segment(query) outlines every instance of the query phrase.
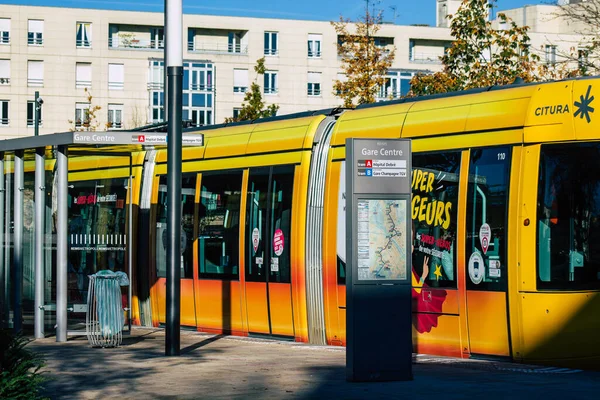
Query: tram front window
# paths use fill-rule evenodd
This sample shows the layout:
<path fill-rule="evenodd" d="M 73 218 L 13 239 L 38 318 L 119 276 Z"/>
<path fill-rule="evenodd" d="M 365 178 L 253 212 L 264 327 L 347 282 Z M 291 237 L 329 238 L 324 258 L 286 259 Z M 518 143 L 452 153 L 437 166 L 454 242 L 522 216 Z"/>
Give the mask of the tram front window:
<path fill-rule="evenodd" d="M 543 145 L 541 149 L 538 191 L 538 285 L 539 289 L 571 290 L 600 289 L 600 144 L 587 144 L 561 144 Z"/>

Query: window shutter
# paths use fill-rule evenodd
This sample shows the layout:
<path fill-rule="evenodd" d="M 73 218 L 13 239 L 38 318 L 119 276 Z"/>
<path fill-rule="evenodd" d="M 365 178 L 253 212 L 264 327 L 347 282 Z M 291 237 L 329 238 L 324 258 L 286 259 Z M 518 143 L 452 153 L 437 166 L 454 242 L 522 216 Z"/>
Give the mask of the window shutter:
<path fill-rule="evenodd" d="M 43 61 L 28 61 L 28 80 L 38 80 L 43 81 L 44 72 L 44 68 Z"/>
<path fill-rule="evenodd" d="M 0 31 L 10 32 L 11 22 L 11 20 L 7 18 L 0 18 Z"/>
<path fill-rule="evenodd" d="M 10 60 L 0 60 L 0 78 L 10 78 Z"/>
<path fill-rule="evenodd" d="M 234 69 L 234 87 L 248 87 L 248 70 L 246 69 Z"/>
<path fill-rule="evenodd" d="M 28 31 L 31 32 L 39 32 L 43 33 L 44 27 L 44 21 L 42 20 L 29 20 L 28 23 Z"/>

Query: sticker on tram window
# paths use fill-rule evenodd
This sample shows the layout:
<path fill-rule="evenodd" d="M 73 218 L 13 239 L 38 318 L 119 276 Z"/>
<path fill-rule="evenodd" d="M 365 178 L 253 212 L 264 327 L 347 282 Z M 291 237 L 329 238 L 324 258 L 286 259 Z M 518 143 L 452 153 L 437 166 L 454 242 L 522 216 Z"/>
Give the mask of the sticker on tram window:
<path fill-rule="evenodd" d="M 486 223 L 485 223 L 481 225 L 479 233 L 479 237 L 483 253 L 486 254 L 489 246 L 491 235 L 491 230 L 490 226 Z"/>
<path fill-rule="evenodd" d="M 482 282 L 484 275 L 485 263 L 483 258 L 479 252 L 474 252 L 469 259 L 468 268 L 469 276 L 471 280 L 474 284 L 478 284 Z"/>
<path fill-rule="evenodd" d="M 271 261 L 271 271 L 273 272 L 277 272 L 279 271 L 279 267 L 278 258 L 272 258 Z"/>
<path fill-rule="evenodd" d="M 261 257 L 256 257 L 255 259 L 255 263 L 258 265 L 262 265 L 263 263 L 263 258 Z"/>
<path fill-rule="evenodd" d="M 273 241 L 273 248 L 274 252 L 277 256 L 281 256 L 283 252 L 284 248 L 284 235 L 282 230 L 281 229 L 277 229 L 274 234 Z"/>
<path fill-rule="evenodd" d="M 252 234 L 252 240 L 253 250 L 255 254 L 257 250 L 259 245 L 260 237 L 260 233 L 258 229 L 259 228 L 254 228 Z"/>

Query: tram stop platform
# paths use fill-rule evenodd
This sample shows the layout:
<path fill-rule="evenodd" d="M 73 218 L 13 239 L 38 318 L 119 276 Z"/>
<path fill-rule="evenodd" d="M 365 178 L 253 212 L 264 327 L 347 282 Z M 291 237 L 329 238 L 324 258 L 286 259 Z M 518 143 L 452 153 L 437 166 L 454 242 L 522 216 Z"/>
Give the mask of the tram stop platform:
<path fill-rule="evenodd" d="M 66 343 L 56 343 L 54 337 L 31 342 L 28 347 L 44 356 L 47 362 L 45 369 L 48 378 L 43 395 L 53 399 L 327 399 L 464 399 L 470 398 L 499 399 L 597 399 L 600 392 L 600 372 L 586 371 L 498 362 L 466 360 L 420 355 L 416 356 L 413 365 L 414 380 L 406 382 L 366 383 L 348 383 L 345 379 L 345 349 L 339 347 L 315 346 L 299 343 L 206 334 L 181 331 L 181 355 L 176 357 L 164 357 L 165 338 L 163 329 L 134 328 L 130 336 L 125 336 L 121 348 L 91 348 L 85 337 L 73 338 Z"/>

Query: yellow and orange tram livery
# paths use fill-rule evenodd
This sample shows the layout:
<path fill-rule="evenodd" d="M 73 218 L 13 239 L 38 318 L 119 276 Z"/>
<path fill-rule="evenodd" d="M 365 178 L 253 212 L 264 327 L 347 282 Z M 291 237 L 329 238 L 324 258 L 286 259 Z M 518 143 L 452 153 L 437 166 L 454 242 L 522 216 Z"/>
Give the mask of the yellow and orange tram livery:
<path fill-rule="evenodd" d="M 594 95 L 600 92 L 600 82 L 592 79 L 478 89 L 461 93 L 379 103 L 354 110 L 311 112 L 247 123 L 201 128 L 206 144 L 199 148 L 183 148 L 182 185 L 181 324 L 206 332 L 267 336 L 328 345 L 345 345 L 345 138 L 412 138 L 413 157 L 412 190 L 413 249 L 412 260 L 414 348 L 417 352 L 462 357 L 501 357 L 515 361 L 582 367 L 600 367 L 600 294 L 600 117 L 594 114 Z M 138 184 L 136 221 L 138 242 L 135 321 L 157 325 L 165 321 L 166 245 L 166 150 L 145 150 Z"/>

